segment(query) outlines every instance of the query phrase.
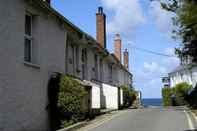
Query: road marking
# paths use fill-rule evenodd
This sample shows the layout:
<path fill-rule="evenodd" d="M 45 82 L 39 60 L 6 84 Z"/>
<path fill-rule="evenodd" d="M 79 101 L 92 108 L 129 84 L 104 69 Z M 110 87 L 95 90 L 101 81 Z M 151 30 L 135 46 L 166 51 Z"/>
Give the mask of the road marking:
<path fill-rule="evenodd" d="M 197 118 L 195 114 L 191 111 L 191 113 L 197 123 Z"/>
<path fill-rule="evenodd" d="M 195 129 L 192 121 L 187 111 L 184 110 L 185 113 L 187 118 L 190 130 L 194 130 Z"/>

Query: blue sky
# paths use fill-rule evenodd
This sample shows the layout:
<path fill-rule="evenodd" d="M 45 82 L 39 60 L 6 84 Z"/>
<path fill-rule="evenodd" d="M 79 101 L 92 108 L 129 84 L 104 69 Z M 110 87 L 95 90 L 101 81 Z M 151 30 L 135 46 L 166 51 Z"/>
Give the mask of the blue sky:
<path fill-rule="evenodd" d="M 179 43 L 171 38 L 171 32 L 173 28 L 172 24 L 171 19 L 172 14 L 162 10 L 158 2 L 151 2 L 148 0 L 82 0 L 84 1 L 78 0 L 52 0 L 52 6 L 59 12 L 63 15 L 73 23 L 83 30 L 94 37 L 96 36 L 96 21 L 95 14 L 99 6 L 103 6 L 105 12 L 107 16 L 107 47 L 110 52 L 113 52 L 113 41 L 115 33 L 120 33 L 123 43 L 123 50 L 127 48 L 129 50 L 130 64 L 130 70 L 134 75 L 134 85 L 136 89 L 142 91 L 143 98 L 161 98 L 161 87 L 162 89 L 161 77 L 165 76 L 169 72 L 178 65 L 179 61 L 176 57 L 166 57 L 150 54 L 136 50 L 133 46 L 138 47 L 153 51 L 171 55 L 174 55 L 174 47 L 177 47 Z"/>

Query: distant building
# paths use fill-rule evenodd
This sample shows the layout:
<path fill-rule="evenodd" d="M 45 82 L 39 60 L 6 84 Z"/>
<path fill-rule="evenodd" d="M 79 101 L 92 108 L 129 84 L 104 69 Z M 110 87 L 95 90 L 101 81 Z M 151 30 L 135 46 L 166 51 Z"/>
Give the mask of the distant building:
<path fill-rule="evenodd" d="M 169 77 L 163 77 L 162 80 L 163 85 L 164 83 L 164 87 L 170 87 L 170 81 Z"/>

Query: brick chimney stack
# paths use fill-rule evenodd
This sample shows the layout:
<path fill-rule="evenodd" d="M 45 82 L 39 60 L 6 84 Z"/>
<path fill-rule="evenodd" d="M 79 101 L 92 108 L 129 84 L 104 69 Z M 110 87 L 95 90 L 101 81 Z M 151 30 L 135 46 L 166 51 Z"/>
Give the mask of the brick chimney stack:
<path fill-rule="evenodd" d="M 124 54 L 124 65 L 128 70 L 129 68 L 129 51 L 128 53 L 127 49 L 125 49 Z"/>
<path fill-rule="evenodd" d="M 121 63 L 121 45 L 122 47 L 121 43 L 121 39 L 119 34 L 116 34 L 115 39 L 115 55 L 118 59 Z"/>
<path fill-rule="evenodd" d="M 104 48 L 106 48 L 106 16 L 103 11 L 103 9 L 104 8 L 100 7 L 99 6 L 98 11 L 96 14 L 96 22 L 97 30 L 96 28 L 97 36 L 97 42 Z"/>

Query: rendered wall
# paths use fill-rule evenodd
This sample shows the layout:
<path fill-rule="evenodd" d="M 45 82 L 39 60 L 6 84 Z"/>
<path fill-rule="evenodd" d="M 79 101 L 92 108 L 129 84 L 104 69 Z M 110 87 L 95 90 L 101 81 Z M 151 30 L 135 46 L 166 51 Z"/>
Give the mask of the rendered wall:
<path fill-rule="evenodd" d="M 0 0 L 0 32 L 1 36 L 0 39 L 0 58 L 1 62 L 0 67 L 0 94 L 1 98 L 0 103 L 0 131 L 49 131 L 49 122 L 47 106 L 48 104 L 48 81 L 50 77 L 53 72 L 64 72 L 65 66 L 65 40 L 66 35 L 65 30 L 62 29 L 58 23 L 55 18 L 51 17 L 47 14 L 42 13 L 42 10 L 30 9 L 33 7 L 27 7 L 23 0 Z M 40 68 L 35 68 L 24 64 L 24 30 L 25 25 L 24 21 L 25 15 L 25 10 L 32 11 L 36 14 L 36 30 L 37 32 L 34 39 L 36 39 L 38 47 L 37 54 L 39 59 L 37 63 Z"/>
<path fill-rule="evenodd" d="M 121 107 L 123 104 L 123 91 L 124 90 L 120 89 L 120 101 Z"/>
<path fill-rule="evenodd" d="M 94 84 L 93 86 L 92 84 L 92 109 L 100 109 L 101 107 L 101 102 L 100 99 L 101 101 L 100 95 L 101 97 L 100 92 L 100 86 Z"/>
<path fill-rule="evenodd" d="M 104 84 L 102 84 L 101 95 L 101 106 L 102 108 L 113 109 L 118 109 L 118 88 L 110 85 Z"/>
<path fill-rule="evenodd" d="M 182 82 L 186 82 L 190 84 L 194 87 L 196 85 L 197 81 L 197 67 L 193 67 L 192 69 L 188 70 L 183 70 L 178 72 L 172 73 L 170 75 L 170 87 L 173 87 L 177 84 Z"/>

